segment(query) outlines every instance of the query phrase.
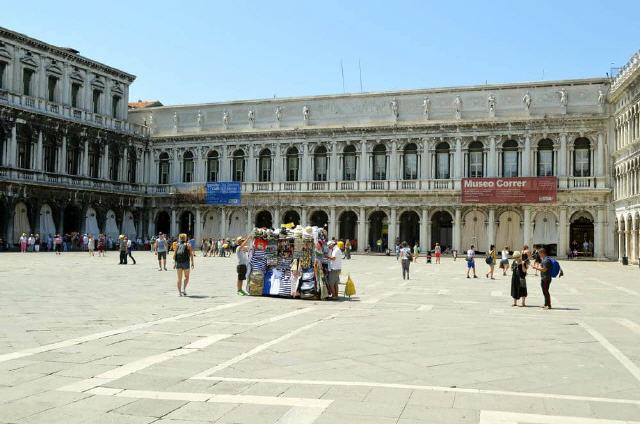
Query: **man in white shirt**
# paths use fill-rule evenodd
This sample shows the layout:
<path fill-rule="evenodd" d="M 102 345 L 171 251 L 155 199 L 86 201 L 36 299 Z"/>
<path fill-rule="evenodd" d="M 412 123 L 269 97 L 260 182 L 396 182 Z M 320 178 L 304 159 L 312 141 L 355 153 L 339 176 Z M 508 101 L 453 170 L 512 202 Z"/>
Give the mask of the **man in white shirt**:
<path fill-rule="evenodd" d="M 328 256 L 329 261 L 328 266 L 329 271 L 328 284 L 332 299 L 338 299 L 338 285 L 340 280 L 340 276 L 342 264 L 342 253 L 341 249 L 337 246 L 335 241 L 332 240 L 328 242 L 328 247 L 330 252 Z"/>
<path fill-rule="evenodd" d="M 470 248 L 467 252 L 466 260 L 467 262 L 467 272 L 466 277 L 469 278 L 470 271 L 473 270 L 473 278 L 478 278 L 476 274 L 475 265 L 475 252 L 474 247 L 472 244 Z"/>
<path fill-rule="evenodd" d="M 502 250 L 501 255 L 500 267 L 503 271 L 503 276 L 506 276 L 507 271 L 509 267 L 509 249 L 510 248 L 506 247 Z"/>

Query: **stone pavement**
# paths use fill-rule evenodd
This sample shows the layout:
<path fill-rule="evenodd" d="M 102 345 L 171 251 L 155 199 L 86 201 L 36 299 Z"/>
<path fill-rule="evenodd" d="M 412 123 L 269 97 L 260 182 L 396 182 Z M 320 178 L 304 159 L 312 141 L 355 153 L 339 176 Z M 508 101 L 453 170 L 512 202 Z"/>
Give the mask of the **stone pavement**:
<path fill-rule="evenodd" d="M 357 256 L 343 264 L 356 282 L 358 297 L 348 302 L 320 302 L 236 296 L 234 288 L 235 258 L 198 258 L 186 299 L 176 295 L 174 272 L 158 272 L 153 254 L 137 252 L 138 265 L 119 266 L 116 251 L 104 259 L 84 254 L 0 254 L 0 421 L 4 423 L 296 423 L 340 423 L 607 424 L 640 423 L 640 270 L 615 263 L 562 262 L 566 276 L 552 283 L 555 310 L 543 311 L 538 279 L 529 277 L 529 308 L 511 308 L 510 278 L 484 279 L 485 261 L 478 259 L 480 279 L 465 279 L 465 262 L 444 259 L 442 265 L 412 264 L 412 280 L 403 281 L 395 258 Z"/>

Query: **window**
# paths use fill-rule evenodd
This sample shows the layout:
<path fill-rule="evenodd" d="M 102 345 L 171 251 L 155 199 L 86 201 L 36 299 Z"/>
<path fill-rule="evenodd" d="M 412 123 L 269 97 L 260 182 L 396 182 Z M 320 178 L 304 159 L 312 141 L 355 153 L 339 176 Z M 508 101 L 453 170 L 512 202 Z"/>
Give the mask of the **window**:
<path fill-rule="evenodd" d="M 100 151 L 99 146 L 95 143 L 91 143 L 89 147 L 89 176 L 93 178 L 98 178 L 99 176 L 100 155 Z"/>
<path fill-rule="evenodd" d="M 72 175 L 78 175 L 79 173 L 80 158 L 81 154 L 80 142 L 77 137 L 70 137 L 67 144 L 66 161 L 67 159 L 66 170 L 67 174 Z"/>
<path fill-rule="evenodd" d="M 80 94 L 81 84 L 79 83 L 72 83 L 71 88 L 71 105 L 74 109 L 79 107 L 80 100 L 79 98 Z"/>
<path fill-rule="evenodd" d="M 54 137 L 45 133 L 43 143 L 44 165 L 44 172 L 56 172 L 57 149 Z"/>
<path fill-rule="evenodd" d="M 168 153 L 165 152 L 160 154 L 159 158 L 158 175 L 158 179 L 159 183 L 164 185 L 169 184 L 170 165 Z"/>
<path fill-rule="evenodd" d="M 554 159 L 553 142 L 547 139 L 543 139 L 538 143 L 537 162 L 537 176 L 554 176 Z"/>
<path fill-rule="evenodd" d="M 112 107 L 111 116 L 115 118 L 119 118 L 119 114 L 118 112 L 120 105 L 120 96 L 114 95 L 112 98 Z"/>
<path fill-rule="evenodd" d="M 23 94 L 28 96 L 32 96 L 33 94 L 32 85 L 33 77 L 35 73 L 35 71 L 31 69 L 27 68 L 23 68 Z"/>
<path fill-rule="evenodd" d="M 119 173 L 120 157 L 120 153 L 115 145 L 110 148 L 109 169 L 109 179 L 114 181 L 118 180 Z"/>
<path fill-rule="evenodd" d="M 344 148 L 343 155 L 343 180 L 352 181 L 356 180 L 356 151 L 355 146 L 349 145 Z"/>
<path fill-rule="evenodd" d="M 316 148 L 314 156 L 314 181 L 327 181 L 327 152 L 325 146 L 320 146 Z"/>
<path fill-rule="evenodd" d="M 7 63 L 3 62 L 0 62 L 0 88 L 5 88 L 5 77 L 4 79 L 5 70 L 7 67 Z"/>
<path fill-rule="evenodd" d="M 58 82 L 58 78 L 54 76 L 48 76 L 48 101 L 53 102 L 57 101 L 56 100 L 56 91 Z"/>
<path fill-rule="evenodd" d="M 436 179 L 450 179 L 450 149 L 449 144 L 445 142 L 440 142 L 436 147 Z"/>
<path fill-rule="evenodd" d="M 245 167 L 244 154 L 242 150 L 236 150 L 233 155 L 232 164 L 232 181 L 244 182 L 244 177 Z"/>
<path fill-rule="evenodd" d="M 479 178 L 483 177 L 484 164 L 483 162 L 484 156 L 482 143 L 478 141 L 474 141 L 469 144 L 468 163 L 468 176 L 471 178 Z"/>
<path fill-rule="evenodd" d="M 18 129 L 17 137 L 18 151 L 18 167 L 25 169 L 31 169 L 32 149 L 32 144 L 33 135 L 32 131 L 25 126 L 21 124 Z"/>
<path fill-rule="evenodd" d="M 374 147 L 373 152 L 373 180 L 386 180 L 386 149 L 384 145 L 380 144 Z"/>
<path fill-rule="evenodd" d="M 590 141 L 585 138 L 580 138 L 575 141 L 574 146 L 574 177 L 588 177 L 592 174 L 590 172 L 591 164 L 591 158 Z"/>
<path fill-rule="evenodd" d="M 418 170 L 417 161 L 417 147 L 414 143 L 409 143 L 404 149 L 404 154 L 403 158 L 404 166 L 404 174 L 403 178 L 406 180 L 412 180 L 417 179 L 417 168 Z"/>
<path fill-rule="evenodd" d="M 259 162 L 258 166 L 259 170 L 259 182 L 266 182 L 271 181 L 271 153 L 269 149 L 263 149 L 259 155 Z"/>
<path fill-rule="evenodd" d="M 286 180 L 289 181 L 298 181 L 298 170 L 299 164 L 298 151 L 296 147 L 292 147 L 287 150 L 286 157 L 286 167 L 287 171 Z"/>
<path fill-rule="evenodd" d="M 92 102 L 93 106 L 93 113 L 100 113 L 100 104 L 102 92 L 98 89 L 94 89 L 93 92 Z"/>
<path fill-rule="evenodd" d="M 503 150 L 502 154 L 503 158 L 502 175 L 504 177 L 517 177 L 519 173 L 518 160 L 518 145 L 516 141 L 512 140 L 507 140 L 503 145 Z"/>
<path fill-rule="evenodd" d="M 194 157 L 192 151 L 186 151 L 183 156 L 183 176 L 182 181 L 185 183 L 190 183 L 194 181 Z"/>
<path fill-rule="evenodd" d="M 137 160 L 136 152 L 133 149 L 129 151 L 128 158 L 128 172 L 127 181 L 132 184 L 136 183 Z"/>
<path fill-rule="evenodd" d="M 207 156 L 207 182 L 215 182 L 218 180 L 219 164 L 218 160 L 219 156 L 216 151 L 210 151 Z"/>

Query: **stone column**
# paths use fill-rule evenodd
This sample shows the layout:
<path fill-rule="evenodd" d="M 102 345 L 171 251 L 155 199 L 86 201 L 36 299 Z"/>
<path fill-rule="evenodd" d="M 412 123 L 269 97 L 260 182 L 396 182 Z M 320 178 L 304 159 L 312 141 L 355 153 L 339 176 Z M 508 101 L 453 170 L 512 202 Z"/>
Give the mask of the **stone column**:
<path fill-rule="evenodd" d="M 630 262 L 636 263 L 638 260 L 638 223 L 634 215 L 632 218 L 631 229 L 631 241 L 630 258 Z"/>
<path fill-rule="evenodd" d="M 522 165 L 523 171 L 522 175 L 526 177 L 531 175 L 531 145 L 530 136 L 526 134 L 525 139 L 523 154 Z"/>
<path fill-rule="evenodd" d="M 489 150 L 487 174 L 488 177 L 497 177 L 497 170 L 496 161 L 497 157 L 496 148 L 496 137 L 492 136 L 489 139 Z"/>
<path fill-rule="evenodd" d="M 427 233 L 428 219 L 428 209 L 424 207 L 421 210 L 420 222 L 419 235 L 420 245 L 423 251 L 429 249 L 430 249 L 430 241 L 427 237 L 428 231 Z"/>
<path fill-rule="evenodd" d="M 261 176 L 259 174 L 259 169 L 257 165 L 256 160 L 254 156 L 254 146 L 250 145 L 248 147 L 247 145 L 248 155 L 244 182 L 248 182 L 259 181 Z"/>
<path fill-rule="evenodd" d="M 43 158 L 43 131 L 39 129 L 38 134 L 36 153 L 36 164 L 35 169 L 38 171 L 43 171 L 44 168 L 43 163 L 44 163 Z"/>
<path fill-rule="evenodd" d="M 360 161 L 359 165 L 360 169 L 360 180 L 365 182 L 368 178 L 368 166 L 369 164 L 367 154 L 367 147 L 366 140 L 361 140 L 361 144 Z"/>
<path fill-rule="evenodd" d="M 272 167 L 272 180 L 274 183 L 278 183 L 282 181 L 282 172 L 283 164 L 281 152 L 281 146 L 277 142 L 274 146 L 275 150 L 275 158 L 274 163 Z"/>
<path fill-rule="evenodd" d="M 253 221 L 253 213 L 252 209 L 248 205 L 247 210 L 247 217 L 246 230 L 246 234 L 251 234 L 252 230 L 254 226 Z"/>
<path fill-rule="evenodd" d="M 488 215 L 487 232 L 487 236 L 489 245 L 494 244 L 495 246 L 495 238 L 496 234 L 495 227 L 495 208 L 489 208 Z M 496 247 L 499 249 L 502 247 Z"/>
<path fill-rule="evenodd" d="M 16 167 L 17 163 L 17 125 L 15 122 L 11 128 L 11 134 L 9 143 L 8 156 L 7 161 L 6 159 L 7 166 L 12 167 Z"/>
<path fill-rule="evenodd" d="M 149 238 L 157 234 L 153 217 L 154 216 L 154 212 L 152 209 L 148 209 L 148 234 Z"/>
<path fill-rule="evenodd" d="M 341 179 L 338 174 L 338 155 L 337 153 L 338 145 L 336 141 L 331 141 L 331 151 L 330 176 L 329 181 L 337 181 Z M 333 233 L 336 234 L 338 233 Z"/>
<path fill-rule="evenodd" d="M 273 210 L 272 223 L 274 229 L 276 229 L 280 228 L 281 224 L 281 212 L 279 207 L 275 207 Z"/>
<path fill-rule="evenodd" d="M 119 181 L 127 182 L 128 166 L 128 149 L 125 145 L 123 156 L 121 160 L 122 164 L 121 165 L 121 173 L 119 177 Z"/>
<path fill-rule="evenodd" d="M 300 178 L 301 181 L 307 181 L 311 179 L 309 175 L 309 170 L 312 170 L 312 166 L 310 162 L 309 155 L 309 146 L 307 142 L 302 143 L 302 162 L 299 166 L 299 170 L 302 170 Z"/>
<path fill-rule="evenodd" d="M 229 181 L 231 174 L 230 166 L 228 156 L 228 149 L 226 145 L 222 147 L 222 155 L 221 160 L 219 163 L 219 172 L 220 174 L 219 181 Z"/>
<path fill-rule="evenodd" d="M 566 165 L 567 167 L 567 159 L 566 155 L 567 151 L 567 134 L 560 134 L 560 147 L 558 153 L 558 177 L 567 177 Z"/>
<path fill-rule="evenodd" d="M 604 209 L 597 209 L 596 221 L 594 227 L 594 256 L 597 258 L 603 258 L 605 250 L 604 248 L 605 240 L 605 213 Z"/>
<path fill-rule="evenodd" d="M 454 160 L 454 173 L 453 178 L 458 179 L 462 177 L 463 173 L 463 162 L 462 147 L 462 143 L 461 138 L 456 138 L 456 144 Z"/>
<path fill-rule="evenodd" d="M 431 179 L 431 162 L 428 139 L 423 139 L 423 144 L 421 162 L 421 172 L 420 179 Z"/>
<path fill-rule="evenodd" d="M 170 166 L 172 173 L 171 171 L 172 176 L 173 177 L 169 179 L 175 184 L 181 182 L 182 174 L 181 176 L 180 155 L 178 149 L 174 149 L 173 152 L 173 163 L 171 167 Z"/>
<path fill-rule="evenodd" d="M 530 245 L 531 239 L 531 210 L 530 206 L 523 206 L 523 214 L 524 218 L 523 227 L 523 245 Z"/>
<path fill-rule="evenodd" d="M 108 179 L 109 177 L 109 145 L 107 142 L 104 147 L 102 166 L 102 178 L 104 179 Z"/>
<path fill-rule="evenodd" d="M 59 168 L 58 170 L 60 174 L 66 174 L 67 172 L 66 165 L 67 143 L 67 138 L 65 133 L 62 138 L 62 143 L 60 148 L 59 163 Z M 105 149 L 107 148 L 105 145 Z"/>
<path fill-rule="evenodd" d="M 83 163 L 82 174 L 83 176 L 88 177 L 89 175 L 89 142 L 87 138 L 85 138 L 84 141 Z"/>
<path fill-rule="evenodd" d="M 200 208 L 196 208 L 195 212 L 195 220 L 194 237 L 196 241 L 196 242 L 199 246 L 200 240 L 201 242 L 202 224 L 202 219 L 201 212 Z"/>
<path fill-rule="evenodd" d="M 170 232 L 171 232 L 170 237 L 175 237 L 179 234 L 178 233 L 176 218 L 176 213 L 175 209 L 171 208 L 171 213 Z"/>
<path fill-rule="evenodd" d="M 559 212 L 559 228 L 558 234 L 559 238 L 558 247 L 558 257 L 562 258 L 566 256 L 568 245 L 567 224 L 567 208 L 561 207 Z"/>
<path fill-rule="evenodd" d="M 365 231 L 366 217 L 365 207 L 360 207 L 359 209 L 357 225 L 358 225 L 357 230 L 357 251 L 363 252 L 365 247 L 367 246 L 366 233 Z"/>
<path fill-rule="evenodd" d="M 220 225 L 220 237 L 222 238 L 226 238 L 227 228 L 226 208 L 222 207 L 220 209 L 220 220 L 221 218 Z"/>
<path fill-rule="evenodd" d="M 337 223 L 336 210 L 335 206 L 331 206 L 330 209 L 329 219 L 328 232 L 329 239 L 336 237 L 337 239 Z"/>
<path fill-rule="evenodd" d="M 302 206 L 299 211 L 300 217 L 300 225 L 304 227 L 306 227 L 308 222 L 308 211 L 306 207 Z"/>
<path fill-rule="evenodd" d="M 461 209 L 456 207 L 455 211 L 454 224 L 452 234 L 453 238 L 452 242 L 453 246 L 453 249 L 458 250 L 459 254 L 461 253 Z"/>
<path fill-rule="evenodd" d="M 388 235 L 387 246 L 391 249 L 395 245 L 395 241 L 397 237 L 397 210 L 394 206 L 390 210 L 390 214 L 388 226 Z"/>
<path fill-rule="evenodd" d="M 397 144 L 397 140 L 393 139 L 391 142 L 390 163 L 389 176 L 389 180 L 398 180 L 398 172 L 399 164 L 398 166 Z M 393 242 L 389 239 L 389 243 Z"/>

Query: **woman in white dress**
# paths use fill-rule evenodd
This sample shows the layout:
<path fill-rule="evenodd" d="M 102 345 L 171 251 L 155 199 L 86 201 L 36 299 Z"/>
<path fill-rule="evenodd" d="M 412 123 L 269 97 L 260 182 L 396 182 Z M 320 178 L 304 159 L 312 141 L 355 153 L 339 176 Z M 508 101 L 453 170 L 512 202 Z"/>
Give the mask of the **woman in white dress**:
<path fill-rule="evenodd" d="M 87 245 L 88 251 L 91 256 L 94 256 L 95 244 L 95 239 L 91 233 L 88 237 Z"/>

